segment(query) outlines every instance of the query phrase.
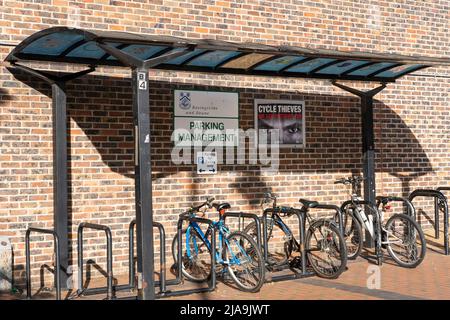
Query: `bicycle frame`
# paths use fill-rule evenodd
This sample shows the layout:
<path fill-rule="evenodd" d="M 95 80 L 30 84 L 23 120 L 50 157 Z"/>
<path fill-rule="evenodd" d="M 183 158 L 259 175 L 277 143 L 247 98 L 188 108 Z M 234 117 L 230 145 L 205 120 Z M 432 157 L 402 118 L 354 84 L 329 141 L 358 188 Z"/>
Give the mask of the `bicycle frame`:
<path fill-rule="evenodd" d="M 380 213 L 380 209 L 373 204 L 358 200 L 353 199 L 346 202 L 342 206 L 342 208 L 346 208 L 349 205 L 353 205 L 360 214 L 364 214 L 368 218 L 370 216 L 362 209 L 358 210 L 361 206 L 366 205 L 369 209 L 373 215 L 374 219 L 369 219 L 372 226 L 372 230 L 368 230 L 366 224 L 361 221 L 360 217 L 356 216 L 361 225 L 363 229 L 368 231 L 373 239 L 375 240 L 376 246 L 376 254 L 381 256 L 381 245 L 389 245 L 397 243 L 396 238 L 402 244 L 402 240 L 397 237 L 391 232 L 390 232 L 384 228 L 382 218 L 382 214 Z M 411 238 L 415 238 L 415 233 L 410 233 Z M 383 239 L 383 234 L 385 235 L 384 240 Z"/>
<path fill-rule="evenodd" d="M 281 229 L 286 235 L 291 237 L 295 246 L 295 250 L 297 250 L 299 248 L 299 244 L 297 240 L 294 236 L 290 228 L 285 224 L 280 216 L 276 212 L 272 212 L 272 214 L 271 218 L 275 224 L 281 228 Z"/>
<path fill-rule="evenodd" d="M 213 227 L 219 231 L 219 250 L 216 250 L 216 262 L 225 265 L 241 265 L 240 259 L 236 257 L 230 247 L 230 244 L 228 240 L 225 235 L 229 232 L 228 228 L 224 224 L 224 223 L 221 219 L 217 222 L 213 222 Z M 208 238 L 211 232 L 211 226 L 209 226 L 205 234 L 196 222 L 191 222 L 188 227 L 186 233 L 186 248 L 189 248 L 189 243 L 191 239 L 190 233 L 192 228 L 195 230 L 205 244 L 209 252 L 211 252 L 211 244 Z M 223 251 L 224 246 L 228 248 L 232 258 L 228 261 L 224 260 L 221 254 Z M 194 245 L 197 255 L 198 253 L 198 248 L 196 238 L 193 238 Z M 240 247 L 240 251 L 250 260 L 251 260 L 245 251 Z M 189 259 L 191 258 L 190 250 L 187 250 L 187 254 Z"/>

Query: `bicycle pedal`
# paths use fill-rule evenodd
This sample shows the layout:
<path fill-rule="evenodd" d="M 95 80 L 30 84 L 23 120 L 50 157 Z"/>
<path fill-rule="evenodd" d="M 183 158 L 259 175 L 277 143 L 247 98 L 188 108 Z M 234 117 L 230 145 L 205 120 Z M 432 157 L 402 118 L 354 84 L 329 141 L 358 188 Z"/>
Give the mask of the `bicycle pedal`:
<path fill-rule="evenodd" d="M 291 260 L 289 262 L 289 266 L 292 268 L 296 268 L 301 269 L 302 267 L 302 261 L 300 257 L 298 256 L 296 257 L 295 257 Z"/>

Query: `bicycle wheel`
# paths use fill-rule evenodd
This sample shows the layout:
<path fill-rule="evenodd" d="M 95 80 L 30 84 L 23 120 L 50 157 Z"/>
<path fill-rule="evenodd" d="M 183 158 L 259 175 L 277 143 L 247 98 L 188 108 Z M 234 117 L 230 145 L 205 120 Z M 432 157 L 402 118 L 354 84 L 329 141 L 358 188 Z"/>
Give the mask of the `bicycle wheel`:
<path fill-rule="evenodd" d="M 332 221 L 322 219 L 313 222 L 308 229 L 306 237 L 306 245 L 305 247 L 309 263 L 319 277 L 331 279 L 337 278 L 346 268 L 347 258 L 347 253 L 344 239 L 337 226 Z"/>
<path fill-rule="evenodd" d="M 248 234 L 238 231 L 230 234 L 227 238 L 227 242 L 223 249 L 223 258 L 228 262 L 227 267 L 229 274 L 238 287 L 243 291 L 248 292 L 255 292 L 259 291 L 265 280 L 264 275 L 265 266 L 261 251 L 256 242 Z"/>
<path fill-rule="evenodd" d="M 187 236 L 189 240 L 189 247 L 182 246 L 182 273 L 187 279 L 193 282 L 203 282 L 209 279 L 211 271 L 211 257 L 210 252 L 205 242 L 198 234 L 195 229 L 187 227 L 189 228 L 182 231 L 183 235 L 183 243 L 186 244 Z M 178 238 L 176 235 L 172 242 L 172 253 L 175 264 L 178 266 Z M 188 229 L 190 233 L 187 233 Z"/>
<path fill-rule="evenodd" d="M 423 261 L 426 251 L 426 244 L 423 232 L 417 222 L 412 219 L 411 217 L 404 214 L 394 214 L 388 221 L 385 226 L 386 234 L 386 243 L 388 252 L 392 259 L 399 265 L 406 268 L 413 268 L 419 265 Z"/>
<path fill-rule="evenodd" d="M 356 259 L 359 255 L 362 249 L 363 245 L 363 237 L 361 224 L 358 219 L 354 216 L 353 211 L 350 209 L 346 210 L 343 216 L 344 237 L 347 250 L 347 258 L 351 260 Z"/>
<path fill-rule="evenodd" d="M 279 226 L 275 224 L 272 218 L 267 218 L 267 237 L 266 239 L 268 251 L 267 258 L 268 261 L 265 261 L 270 265 L 275 266 L 279 266 L 286 265 L 291 254 L 293 249 L 293 241 L 292 236 L 288 236 Z M 257 238 L 256 227 L 255 222 L 252 222 L 244 228 L 244 232 L 252 237 L 255 242 Z M 263 253 L 264 248 L 260 249 Z M 263 237 L 263 232 L 261 232 L 261 236 Z"/>

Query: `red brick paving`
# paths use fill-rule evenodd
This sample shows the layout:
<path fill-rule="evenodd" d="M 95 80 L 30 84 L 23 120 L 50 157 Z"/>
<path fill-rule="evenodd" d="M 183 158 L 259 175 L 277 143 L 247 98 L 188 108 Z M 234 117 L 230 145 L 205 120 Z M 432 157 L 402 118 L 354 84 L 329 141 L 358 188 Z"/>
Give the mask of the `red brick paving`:
<path fill-rule="evenodd" d="M 442 236 L 439 241 L 427 235 L 428 247 L 425 259 L 421 265 L 414 269 L 407 269 L 398 266 L 387 258 L 381 269 L 381 287 L 377 289 L 369 289 L 366 284 L 369 276 L 367 268 L 376 266 L 361 257 L 354 261 L 349 261 L 348 270 L 335 280 L 328 280 L 315 277 L 265 284 L 259 293 L 246 293 L 233 288 L 219 281 L 217 288 L 214 292 L 167 298 L 168 299 L 191 299 L 195 300 L 208 299 L 226 300 L 235 299 L 257 299 L 302 300 L 331 299 L 360 300 L 385 299 L 450 299 L 450 256 L 443 255 L 443 248 L 434 246 L 433 242 L 442 243 Z M 193 285 L 187 282 L 184 286 L 168 287 L 172 290 L 181 290 Z M 104 299 L 104 295 L 84 297 L 80 299 Z M 126 292 L 120 292 L 117 296 L 127 296 Z M 0 299 L 6 298 L 0 295 Z"/>

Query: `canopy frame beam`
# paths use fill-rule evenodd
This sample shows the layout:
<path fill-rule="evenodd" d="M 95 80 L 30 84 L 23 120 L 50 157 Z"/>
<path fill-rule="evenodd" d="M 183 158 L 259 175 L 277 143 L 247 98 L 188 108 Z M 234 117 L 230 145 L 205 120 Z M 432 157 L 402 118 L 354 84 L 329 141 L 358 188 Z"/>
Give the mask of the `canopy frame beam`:
<path fill-rule="evenodd" d="M 362 144 L 363 164 L 364 192 L 364 200 L 370 203 L 376 204 L 375 165 L 375 148 L 374 127 L 373 104 L 373 97 L 380 92 L 386 87 L 386 83 L 382 83 L 380 86 L 368 91 L 361 91 L 357 89 L 349 87 L 335 81 L 330 81 L 334 86 L 360 97 L 361 115 Z M 374 247 L 374 241 L 366 229 L 366 234 L 364 246 L 370 248 Z M 367 212 L 370 210 L 366 207 Z"/>
<path fill-rule="evenodd" d="M 62 288 L 68 288 L 70 275 L 68 270 L 69 264 L 69 239 L 68 235 L 69 231 L 68 214 L 68 178 L 67 129 L 67 105 L 66 82 L 73 80 L 94 71 L 94 67 L 77 72 L 71 73 L 58 74 L 47 71 L 38 70 L 19 64 L 11 64 L 10 69 L 14 69 L 19 70 L 27 74 L 38 78 L 48 83 L 51 87 L 52 109 L 53 148 L 53 228 L 60 242 L 60 264 L 54 267 L 59 269 L 59 282 Z"/>
<path fill-rule="evenodd" d="M 134 136 L 135 142 L 135 200 L 137 251 L 138 299 L 143 300 L 154 300 L 156 297 L 154 287 L 154 254 L 153 231 L 153 223 L 151 163 L 151 144 L 149 90 L 149 69 L 154 66 L 185 54 L 189 51 L 193 50 L 193 47 L 180 48 L 179 50 L 165 53 L 157 57 L 144 60 L 139 59 L 117 48 L 102 42 L 97 42 L 102 49 L 131 69 L 132 79 Z"/>

